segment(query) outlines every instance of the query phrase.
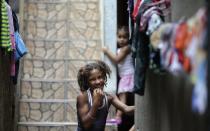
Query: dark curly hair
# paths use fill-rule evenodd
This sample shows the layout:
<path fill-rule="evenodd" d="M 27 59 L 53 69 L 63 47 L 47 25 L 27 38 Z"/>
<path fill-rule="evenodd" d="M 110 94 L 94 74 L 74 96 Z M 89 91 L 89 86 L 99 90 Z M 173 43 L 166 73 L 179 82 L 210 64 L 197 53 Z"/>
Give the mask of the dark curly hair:
<path fill-rule="evenodd" d="M 129 28 L 126 26 L 119 26 L 117 30 L 117 34 L 121 31 L 122 31 L 127 35 L 125 36 L 129 37 Z"/>
<path fill-rule="evenodd" d="M 111 77 L 110 76 L 111 71 L 108 65 L 102 61 L 98 60 L 97 61 L 87 64 L 79 69 L 77 76 L 78 83 L 81 91 L 84 91 L 88 89 L 89 88 L 89 84 L 88 79 L 90 75 L 90 72 L 94 69 L 99 69 L 97 70 L 101 71 L 105 81 L 105 86 L 107 82 L 107 76 Z"/>

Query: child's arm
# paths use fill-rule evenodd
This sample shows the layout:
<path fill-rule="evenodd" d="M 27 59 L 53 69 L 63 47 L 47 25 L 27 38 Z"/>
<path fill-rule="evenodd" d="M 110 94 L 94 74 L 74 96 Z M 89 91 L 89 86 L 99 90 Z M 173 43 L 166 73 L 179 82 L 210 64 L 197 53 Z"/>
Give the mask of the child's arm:
<path fill-rule="evenodd" d="M 88 102 L 86 98 L 85 94 L 82 94 L 78 96 L 77 99 L 77 110 L 79 117 L 79 118 L 81 121 L 84 128 L 86 129 L 90 128 L 94 120 L 95 115 L 97 110 L 97 108 L 92 107 L 88 113 L 88 109 L 89 110 L 88 106 Z"/>
<path fill-rule="evenodd" d="M 112 62 L 116 64 L 117 64 L 123 60 L 126 56 L 129 52 L 130 54 L 131 48 L 130 50 L 130 46 L 126 46 L 121 48 L 119 53 L 115 54 L 110 51 L 107 47 L 102 48 L 102 52 L 103 51 L 105 55 L 107 55 Z"/>
<path fill-rule="evenodd" d="M 116 95 L 109 95 L 111 98 L 111 103 L 112 105 L 126 114 L 131 115 L 129 114 L 134 114 L 135 106 L 129 106 L 120 101 Z"/>
<path fill-rule="evenodd" d="M 135 131 L 135 125 L 134 125 L 128 130 L 131 131 Z"/>
<path fill-rule="evenodd" d="M 89 107 L 87 98 L 87 94 L 83 93 L 78 96 L 77 99 L 77 109 L 79 117 L 79 118 L 81 121 L 84 128 L 86 129 L 90 128 L 93 123 L 95 120 L 96 115 L 98 108 L 100 105 L 101 100 L 103 95 L 103 93 L 100 89 L 96 89 L 95 91 L 94 89 L 93 98 L 94 96 L 93 100 L 94 98 L 93 104 L 89 110 Z"/>

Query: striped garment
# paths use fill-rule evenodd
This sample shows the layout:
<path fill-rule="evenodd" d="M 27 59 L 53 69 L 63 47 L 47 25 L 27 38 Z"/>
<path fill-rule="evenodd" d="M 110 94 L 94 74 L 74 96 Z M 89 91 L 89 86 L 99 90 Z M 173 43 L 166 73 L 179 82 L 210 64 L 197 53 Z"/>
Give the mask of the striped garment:
<path fill-rule="evenodd" d="M 1 29 L 0 40 L 1 40 L 0 43 L 0 47 L 4 48 L 5 49 L 7 50 L 5 51 L 12 51 L 11 45 L 12 46 L 10 38 L 9 24 L 9 20 L 8 17 L 6 4 L 5 0 L 1 0 L 1 17 L 0 21 L 1 20 L 0 24 L 1 22 L 1 26 L 0 31 Z"/>

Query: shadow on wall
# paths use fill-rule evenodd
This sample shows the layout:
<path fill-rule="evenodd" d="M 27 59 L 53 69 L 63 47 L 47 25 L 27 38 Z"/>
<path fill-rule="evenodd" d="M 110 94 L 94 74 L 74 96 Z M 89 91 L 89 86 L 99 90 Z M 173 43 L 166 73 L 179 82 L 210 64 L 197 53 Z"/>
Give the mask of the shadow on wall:
<path fill-rule="evenodd" d="M 145 95 L 143 96 L 137 96 L 134 98 L 139 100 L 136 103 L 137 108 L 136 117 L 136 124 L 140 130 L 147 131 L 207 131 L 207 120 L 206 116 L 201 116 L 192 112 L 191 104 L 192 92 L 193 87 L 192 86 L 187 78 L 184 74 L 182 75 L 175 76 L 168 73 L 160 75 L 161 74 L 155 74 L 148 70 L 147 77 Z"/>
<path fill-rule="evenodd" d="M 0 131 L 13 131 L 14 129 L 14 124 L 15 112 L 14 108 L 15 102 L 15 88 L 13 84 L 13 82 L 10 75 L 10 70 L 11 64 L 10 66 L 11 61 L 11 57 L 10 54 L 1 48 L 0 49 Z"/>

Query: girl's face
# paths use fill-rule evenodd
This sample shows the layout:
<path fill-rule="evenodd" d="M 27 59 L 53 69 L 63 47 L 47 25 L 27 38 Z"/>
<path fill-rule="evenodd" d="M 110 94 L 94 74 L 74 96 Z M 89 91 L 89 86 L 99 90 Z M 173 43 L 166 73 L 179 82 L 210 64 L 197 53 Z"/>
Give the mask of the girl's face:
<path fill-rule="evenodd" d="M 96 88 L 101 88 L 102 90 L 105 84 L 104 75 L 103 77 L 102 72 L 97 69 L 93 69 L 90 73 L 90 75 L 88 81 L 89 85 L 91 89 L 92 90 Z"/>
<path fill-rule="evenodd" d="M 127 45 L 128 43 L 128 39 L 129 39 L 126 32 L 122 30 L 119 30 L 117 36 L 117 43 L 119 47 L 122 47 Z"/>

